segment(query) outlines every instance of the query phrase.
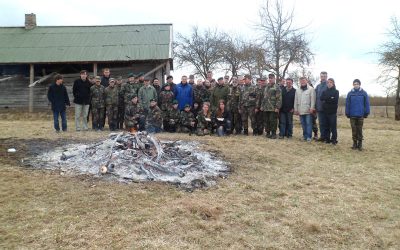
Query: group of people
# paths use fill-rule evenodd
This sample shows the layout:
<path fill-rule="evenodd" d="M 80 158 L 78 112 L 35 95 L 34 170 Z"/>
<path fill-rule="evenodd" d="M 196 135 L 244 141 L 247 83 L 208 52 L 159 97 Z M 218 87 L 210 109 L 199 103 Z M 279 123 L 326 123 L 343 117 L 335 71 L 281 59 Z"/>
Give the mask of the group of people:
<path fill-rule="evenodd" d="M 299 115 L 303 133 L 303 140 L 309 142 L 313 139 L 327 143 L 337 144 L 337 114 L 339 95 L 333 78 L 328 79 L 327 72 L 320 72 L 320 83 L 314 88 L 306 77 L 299 78 L 299 88 L 295 89 L 291 78 L 277 80 L 274 74 L 269 74 L 267 79 L 260 77 L 254 85 L 250 75 L 228 77 L 221 77 L 216 80 L 212 79 L 212 73 L 208 72 L 206 79 L 195 80 L 193 75 L 181 77 L 181 83 L 175 84 L 172 76 L 168 76 L 166 83 L 161 86 L 158 78 L 151 81 L 142 74 L 136 75 L 129 73 L 126 83 L 122 83 L 122 77 L 112 78 L 109 69 L 104 69 L 102 77 L 96 76 L 91 79 L 87 71 L 82 70 L 79 77 L 73 85 L 76 131 L 88 130 L 88 120 L 89 108 L 92 115 L 92 127 L 95 131 L 104 129 L 107 116 L 109 130 L 125 129 L 132 132 L 145 130 L 152 134 L 163 131 L 178 132 L 201 135 L 215 134 L 219 136 L 234 134 L 249 135 L 249 122 L 254 136 L 265 134 L 267 138 L 274 139 L 292 138 L 293 134 L 293 115 Z M 352 89 L 346 97 L 346 116 L 350 118 L 353 136 L 353 149 L 362 150 L 362 133 L 363 119 L 369 115 L 369 99 L 367 93 L 360 87 L 361 81 L 355 78 Z M 62 130 L 66 131 L 67 127 L 65 107 L 71 104 L 61 75 L 57 75 L 54 83 L 49 87 L 48 98 L 52 105 L 55 130 L 60 131 L 58 116 L 62 117 Z M 318 134 L 317 119 L 319 124 L 320 137 Z"/>

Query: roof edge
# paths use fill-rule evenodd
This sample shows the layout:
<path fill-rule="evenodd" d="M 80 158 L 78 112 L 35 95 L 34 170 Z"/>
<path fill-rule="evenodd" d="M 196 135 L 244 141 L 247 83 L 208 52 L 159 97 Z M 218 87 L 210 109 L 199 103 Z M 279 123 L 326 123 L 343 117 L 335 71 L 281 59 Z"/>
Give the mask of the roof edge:
<path fill-rule="evenodd" d="M 125 26 L 141 26 L 160 25 L 166 25 L 173 26 L 173 24 L 171 23 L 151 23 L 149 24 L 124 24 L 106 25 L 76 25 L 60 26 L 37 26 L 34 28 L 48 28 L 46 27 L 53 28 L 72 27 L 106 27 Z M 25 26 L 0 26 L 0 28 L 25 28 Z"/>

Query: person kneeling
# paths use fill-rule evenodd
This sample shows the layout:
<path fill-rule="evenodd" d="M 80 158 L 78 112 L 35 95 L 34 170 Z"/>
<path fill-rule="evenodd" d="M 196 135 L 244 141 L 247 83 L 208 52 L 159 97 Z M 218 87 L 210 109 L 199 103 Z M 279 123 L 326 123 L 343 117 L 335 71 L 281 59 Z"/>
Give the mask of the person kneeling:
<path fill-rule="evenodd" d="M 146 131 L 149 133 L 158 133 L 162 131 L 161 126 L 162 128 L 162 117 L 161 110 L 157 105 L 157 103 L 155 99 L 151 99 L 150 102 L 150 107 L 147 115 L 146 122 Z"/>
<path fill-rule="evenodd" d="M 225 106 L 225 101 L 223 100 L 219 100 L 219 106 L 214 115 L 214 122 L 216 130 L 217 135 L 220 136 L 229 135 L 231 132 L 231 117 L 230 113 Z"/>
<path fill-rule="evenodd" d="M 128 131 L 133 132 L 139 131 L 143 131 L 145 127 L 145 121 L 144 110 L 142 106 L 138 102 L 138 97 L 134 94 L 129 97 L 131 101 L 128 105 L 125 110 L 125 126 Z"/>
<path fill-rule="evenodd" d="M 203 103 L 202 111 L 198 114 L 197 119 L 198 122 L 197 127 L 197 135 L 200 136 L 209 135 L 212 131 L 212 120 L 211 113 L 209 110 L 209 103 L 205 102 L 206 103 Z"/>
<path fill-rule="evenodd" d="M 179 128 L 180 119 L 181 114 L 179 109 L 178 108 L 178 104 L 177 100 L 174 100 L 172 104 L 172 108 L 170 108 L 167 112 L 167 116 L 166 114 L 165 119 L 164 126 L 165 124 L 164 130 L 169 132 L 171 133 L 178 132 Z"/>
<path fill-rule="evenodd" d="M 195 130 L 195 118 L 192 112 L 191 113 L 191 108 L 189 104 L 186 104 L 183 111 L 181 111 L 180 118 L 180 123 L 181 125 L 180 130 L 184 133 L 189 133 L 190 136 Z"/>

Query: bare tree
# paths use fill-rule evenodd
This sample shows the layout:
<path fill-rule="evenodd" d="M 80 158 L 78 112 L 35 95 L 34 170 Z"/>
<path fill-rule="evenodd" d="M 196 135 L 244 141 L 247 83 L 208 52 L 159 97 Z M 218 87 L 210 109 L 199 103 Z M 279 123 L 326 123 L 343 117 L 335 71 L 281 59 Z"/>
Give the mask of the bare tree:
<path fill-rule="evenodd" d="M 260 23 L 256 25 L 257 29 L 262 33 L 262 44 L 266 50 L 267 55 L 266 57 L 270 59 L 269 64 L 270 69 L 278 78 L 285 77 L 290 65 L 294 65 L 301 66 L 310 64 L 313 58 L 313 54 L 310 49 L 310 43 L 307 39 L 303 28 L 293 28 L 294 11 L 292 10 L 288 12 L 284 11 L 281 0 L 276 0 L 272 3 L 273 0 L 265 0 L 265 3 L 261 7 L 259 14 L 260 19 Z"/>
<path fill-rule="evenodd" d="M 396 17 L 392 17 L 391 22 L 392 26 L 387 35 L 390 40 L 382 44 L 381 44 L 378 50 L 379 59 L 379 63 L 383 69 L 379 78 L 378 77 L 378 81 L 382 83 L 385 87 L 386 91 L 389 91 L 387 94 L 389 95 L 391 90 L 395 90 L 396 93 L 395 96 L 396 101 L 395 106 L 395 120 L 400 120 L 400 23 Z"/>
<path fill-rule="evenodd" d="M 231 72 L 232 76 L 237 76 L 239 71 L 243 66 L 243 55 L 245 44 L 245 43 L 241 38 L 237 37 L 232 37 L 227 34 L 225 34 L 225 39 L 224 43 L 221 44 L 221 49 L 223 56 L 223 63 L 224 67 L 227 72 Z"/>
<path fill-rule="evenodd" d="M 221 46 L 224 42 L 224 35 L 216 30 L 207 29 L 201 32 L 197 26 L 193 26 L 192 31 L 190 36 L 185 36 L 179 33 L 177 35 L 177 41 L 175 42 L 174 51 L 177 60 L 180 65 L 193 65 L 196 71 L 195 74 L 201 75 L 206 79 L 207 72 L 215 70 L 218 66 L 223 60 L 223 54 L 221 50 Z"/>

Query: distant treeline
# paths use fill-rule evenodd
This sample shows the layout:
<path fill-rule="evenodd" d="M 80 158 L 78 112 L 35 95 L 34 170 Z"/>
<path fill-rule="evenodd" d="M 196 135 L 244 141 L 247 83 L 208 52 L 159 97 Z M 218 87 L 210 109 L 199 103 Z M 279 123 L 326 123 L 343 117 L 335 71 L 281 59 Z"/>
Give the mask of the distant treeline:
<path fill-rule="evenodd" d="M 392 96 L 388 98 L 387 97 L 375 96 L 370 96 L 370 106 L 395 106 L 395 96 Z M 345 96 L 341 96 L 339 99 L 339 105 L 344 106 L 345 104 Z"/>

